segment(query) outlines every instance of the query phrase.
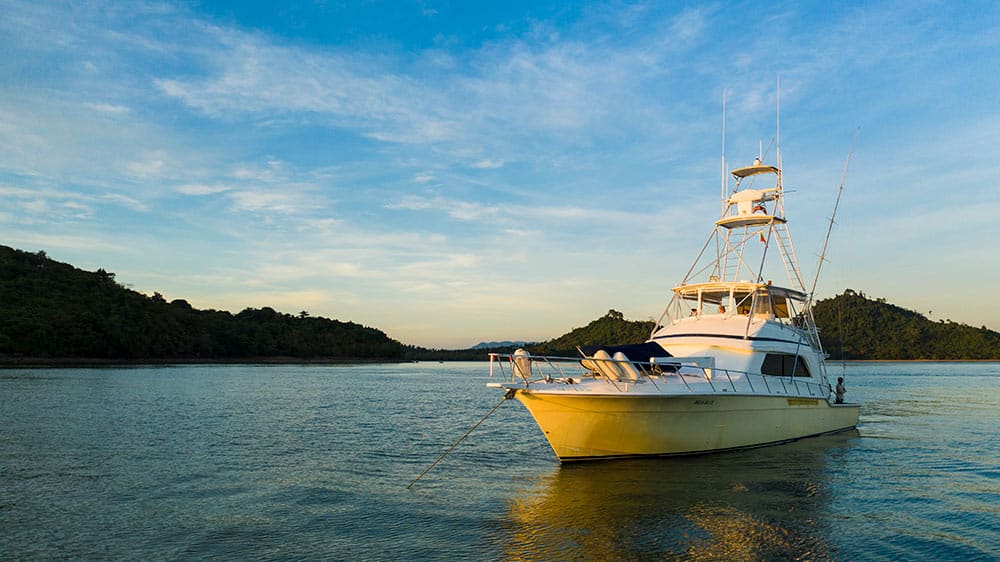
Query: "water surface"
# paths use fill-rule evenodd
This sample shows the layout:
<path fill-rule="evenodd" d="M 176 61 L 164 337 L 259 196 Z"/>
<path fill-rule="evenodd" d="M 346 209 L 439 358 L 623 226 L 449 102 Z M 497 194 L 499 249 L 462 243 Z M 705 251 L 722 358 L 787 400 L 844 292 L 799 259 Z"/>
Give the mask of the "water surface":
<path fill-rule="evenodd" d="M 205 366 L 0 370 L 0 551 L 5 559 L 70 558 L 105 559 L 515 559 L 612 560 L 685 559 L 996 560 L 1000 542 L 1000 363 L 882 363 L 834 365 L 831 374 L 847 378 L 849 399 L 863 403 L 858 431 L 756 450 L 686 458 L 608 461 L 560 466 L 527 413 L 516 403 L 505 404 L 436 468 L 407 491 L 407 484 L 501 399 L 496 390 L 485 389 L 487 365 L 479 363 L 342 366 Z"/>

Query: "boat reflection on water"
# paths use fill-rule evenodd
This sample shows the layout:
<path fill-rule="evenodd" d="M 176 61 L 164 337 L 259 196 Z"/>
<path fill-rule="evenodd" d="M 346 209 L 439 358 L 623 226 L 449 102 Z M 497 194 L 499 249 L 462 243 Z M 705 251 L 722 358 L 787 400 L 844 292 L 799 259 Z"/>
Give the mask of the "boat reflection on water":
<path fill-rule="evenodd" d="M 837 494 L 830 479 L 859 433 L 854 431 L 755 450 L 694 457 L 625 460 L 562 465 L 510 501 L 502 532 L 504 559 L 564 559 L 621 560 L 678 558 L 700 560 L 800 559 L 830 559 L 838 556 L 829 541 L 831 532 L 826 516 L 831 499 Z"/>

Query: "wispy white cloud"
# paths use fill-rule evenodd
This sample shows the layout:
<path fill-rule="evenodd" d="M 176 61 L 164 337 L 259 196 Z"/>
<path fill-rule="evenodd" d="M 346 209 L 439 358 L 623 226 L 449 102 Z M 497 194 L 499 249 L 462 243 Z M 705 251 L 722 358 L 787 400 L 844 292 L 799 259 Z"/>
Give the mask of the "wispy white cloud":
<path fill-rule="evenodd" d="M 482 169 L 498 169 L 504 166 L 504 160 L 497 160 L 485 159 L 477 162 L 472 165 L 473 168 Z"/>
<path fill-rule="evenodd" d="M 131 197 L 115 193 L 106 193 L 100 196 L 101 200 L 110 202 L 130 209 L 134 211 L 143 212 L 149 211 L 149 207 L 143 202 Z"/>
<path fill-rule="evenodd" d="M 92 103 L 94 104 L 89 104 L 93 109 L 101 113 L 116 115 L 128 114 L 131 111 L 129 107 L 125 106 L 106 103 Z"/>
<path fill-rule="evenodd" d="M 207 184 L 185 184 L 177 187 L 177 192 L 187 195 L 194 195 L 198 196 L 203 195 L 210 195 L 225 192 L 233 189 L 230 186 L 221 184 L 205 185 Z"/>
<path fill-rule="evenodd" d="M 92 194 L 61 189 L 55 189 L 43 187 L 29 188 L 0 185 L 0 195 L 8 199 L 9 205 L 20 208 L 27 212 L 28 216 L 21 216 L 20 220 L 40 219 L 42 215 L 50 215 L 50 219 L 59 220 L 69 218 L 83 219 L 95 217 L 95 207 L 108 205 L 127 208 L 133 211 L 144 212 L 149 210 L 148 206 L 135 198 L 116 193 Z"/>
<path fill-rule="evenodd" d="M 49 205 L 47 201 L 39 199 L 26 199 L 21 202 L 21 208 L 31 213 L 38 214 L 47 213 L 49 210 Z"/>
<path fill-rule="evenodd" d="M 37 196 L 37 190 L 20 187 L 0 185 L 0 195 L 12 198 L 31 198 Z M 67 196 L 72 195 L 67 192 Z"/>
<path fill-rule="evenodd" d="M 61 261 L 70 261 L 66 254 L 77 256 L 83 254 L 91 256 L 88 260 L 74 260 L 73 265 L 86 268 L 91 266 L 86 262 L 96 263 L 93 252 L 103 254 L 116 254 L 128 251 L 127 245 L 122 241 L 102 235 L 76 231 L 68 234 L 53 234 L 37 232 L 21 232 L 5 238 L 5 244 L 9 244 L 22 249 L 35 250 L 44 250 L 54 259 Z M 94 266 L 95 269 L 102 266 Z"/>
<path fill-rule="evenodd" d="M 434 141 L 451 137 L 451 125 L 440 117 L 422 109 L 432 105 L 438 96 L 431 90 L 410 78 L 385 72 L 385 66 L 378 60 L 356 54 L 318 53 L 299 48 L 268 43 L 256 36 L 207 27 L 206 34 L 219 46 L 213 67 L 220 69 L 217 74 L 201 78 L 158 78 L 154 82 L 163 93 L 211 116 L 308 113 L 323 116 L 328 124 L 347 127 L 359 127 L 373 138 L 398 142 Z"/>
<path fill-rule="evenodd" d="M 314 204 L 305 201 L 293 194 L 264 190 L 235 190 L 227 193 L 233 204 L 233 208 L 238 211 L 275 213 L 286 214 L 298 213 L 315 208 Z"/>
<path fill-rule="evenodd" d="M 584 207 L 569 205 L 530 205 L 503 203 L 487 204 L 437 196 L 431 197 L 416 195 L 408 195 L 384 206 L 391 210 L 428 211 L 447 214 L 451 218 L 462 221 L 494 220 L 506 228 L 510 224 L 527 220 L 536 225 L 544 226 L 546 221 L 569 222 L 591 225 L 607 224 L 630 225 L 653 222 L 655 209 L 649 209 L 640 213 L 600 207 Z"/>
<path fill-rule="evenodd" d="M 286 179 L 288 176 L 287 166 L 284 162 L 270 157 L 263 165 L 241 164 L 235 167 L 232 172 L 231 177 L 242 180 L 252 180 L 260 182 L 273 182 L 280 179 Z"/>
<path fill-rule="evenodd" d="M 420 210 L 434 208 L 434 200 L 425 197 L 413 195 L 407 195 L 396 201 L 394 201 L 385 205 L 386 209 Z"/>
<path fill-rule="evenodd" d="M 472 221 L 481 220 L 496 216 L 500 212 L 500 208 L 494 205 L 488 205 L 474 202 L 451 199 L 440 197 L 427 197 L 415 195 L 407 195 L 398 200 L 385 205 L 386 209 L 419 211 L 426 210 L 432 210 L 445 213 L 452 218 L 461 221 Z"/>
<path fill-rule="evenodd" d="M 157 177 L 162 174 L 166 166 L 165 161 L 161 158 L 153 157 L 146 160 L 127 163 L 126 170 L 128 174 L 142 178 Z"/>
<path fill-rule="evenodd" d="M 264 37 L 206 26 L 204 43 L 214 45 L 203 74 L 156 78 L 155 84 L 162 93 L 214 118 L 225 119 L 280 115 L 352 130 L 384 142 L 423 145 L 445 145 L 454 154 L 500 150 L 502 155 L 477 160 L 474 167 L 497 168 L 511 158 L 527 158 L 538 141 L 554 135 L 564 143 L 582 130 L 601 135 L 603 127 L 646 126 L 657 112 L 655 100 L 643 93 L 642 81 L 662 74 L 663 70 L 650 65 L 649 50 L 675 49 L 677 44 L 689 42 L 701 33 L 701 12 L 693 11 L 676 18 L 666 18 L 661 25 L 668 34 L 650 34 L 655 40 L 612 48 L 607 43 L 528 38 L 512 39 L 471 52 L 442 84 L 436 77 L 417 74 L 404 70 L 411 61 L 401 57 L 372 57 L 330 49 L 322 52 L 268 42 Z"/>

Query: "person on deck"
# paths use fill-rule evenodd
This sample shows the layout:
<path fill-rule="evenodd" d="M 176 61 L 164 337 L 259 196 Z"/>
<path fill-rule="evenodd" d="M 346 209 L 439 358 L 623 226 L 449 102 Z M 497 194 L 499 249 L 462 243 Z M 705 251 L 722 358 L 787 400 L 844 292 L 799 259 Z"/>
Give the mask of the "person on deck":
<path fill-rule="evenodd" d="M 843 377 L 838 377 L 837 384 L 835 388 L 835 404 L 844 404 L 844 397 L 846 390 Z"/>

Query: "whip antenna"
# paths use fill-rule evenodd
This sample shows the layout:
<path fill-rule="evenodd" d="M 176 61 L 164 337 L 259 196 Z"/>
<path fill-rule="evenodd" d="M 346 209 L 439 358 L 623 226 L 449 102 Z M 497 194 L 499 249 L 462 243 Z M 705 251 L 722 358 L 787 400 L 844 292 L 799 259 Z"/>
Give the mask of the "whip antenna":
<path fill-rule="evenodd" d="M 724 214 L 726 210 L 727 190 L 727 179 L 725 153 L 726 123 L 726 112 L 727 90 L 723 87 L 722 112 L 722 145 L 721 168 L 721 212 Z"/>

